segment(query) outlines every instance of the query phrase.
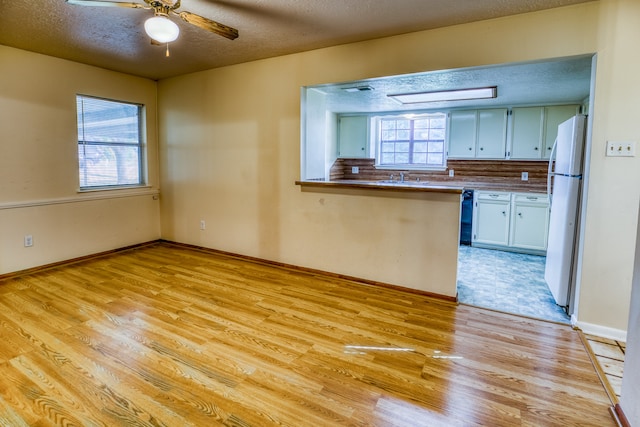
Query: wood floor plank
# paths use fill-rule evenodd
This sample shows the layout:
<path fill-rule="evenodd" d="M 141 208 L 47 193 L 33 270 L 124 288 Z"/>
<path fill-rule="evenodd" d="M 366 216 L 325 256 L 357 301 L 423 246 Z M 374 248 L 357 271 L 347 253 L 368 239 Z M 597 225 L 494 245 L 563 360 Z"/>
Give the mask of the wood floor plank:
<path fill-rule="evenodd" d="M 611 404 L 577 333 L 568 326 L 509 315 L 309 272 L 277 267 L 168 243 L 158 243 L 0 281 L 0 425 L 23 426 L 286 426 L 570 426 L 615 426 L 607 410 Z"/>

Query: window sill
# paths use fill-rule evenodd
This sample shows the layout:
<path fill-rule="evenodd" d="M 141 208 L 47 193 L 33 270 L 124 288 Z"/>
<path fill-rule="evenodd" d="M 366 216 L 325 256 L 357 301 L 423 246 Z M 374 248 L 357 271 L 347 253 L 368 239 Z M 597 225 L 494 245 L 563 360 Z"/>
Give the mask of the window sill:
<path fill-rule="evenodd" d="M 150 189 L 152 189 L 152 185 L 132 185 L 130 186 L 109 186 L 89 188 L 79 188 L 77 191 L 78 194 L 90 193 L 107 192 L 130 192 L 135 193 L 142 192 L 146 192 Z"/>

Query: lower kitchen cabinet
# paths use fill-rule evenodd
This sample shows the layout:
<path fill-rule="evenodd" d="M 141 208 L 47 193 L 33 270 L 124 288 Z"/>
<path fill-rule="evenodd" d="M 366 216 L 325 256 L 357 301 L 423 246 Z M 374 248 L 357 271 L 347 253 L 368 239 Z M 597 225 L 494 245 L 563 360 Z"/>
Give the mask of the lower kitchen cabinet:
<path fill-rule="evenodd" d="M 512 194 L 512 212 L 510 228 L 510 246 L 523 249 L 536 250 L 546 250 L 549 224 L 549 208 L 548 197 L 543 195 Z"/>
<path fill-rule="evenodd" d="M 504 246 L 508 245 L 509 237 L 510 211 L 510 193 L 492 192 L 475 192 L 474 212 L 474 216 L 472 224 L 472 244 L 479 243 Z"/>
<path fill-rule="evenodd" d="M 474 196 L 474 209 L 472 229 L 472 246 L 487 247 L 530 253 L 542 254 L 546 251 L 549 219 L 548 197 L 544 194 L 536 194 L 501 192 L 475 191 Z"/>

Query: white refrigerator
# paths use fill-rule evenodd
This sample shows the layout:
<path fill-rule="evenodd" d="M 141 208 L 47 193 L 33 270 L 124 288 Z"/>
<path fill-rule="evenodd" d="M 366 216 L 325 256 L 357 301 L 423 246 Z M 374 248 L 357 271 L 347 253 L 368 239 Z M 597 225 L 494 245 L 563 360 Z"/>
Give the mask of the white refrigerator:
<path fill-rule="evenodd" d="M 557 304 L 565 308 L 570 315 L 569 308 L 575 277 L 574 271 L 576 238 L 583 169 L 583 151 L 585 143 L 586 115 L 577 115 L 559 125 L 557 138 L 552 150 L 549 163 L 548 184 L 548 189 L 550 204 L 550 215 L 548 245 L 546 254 L 545 275 L 545 280 Z"/>

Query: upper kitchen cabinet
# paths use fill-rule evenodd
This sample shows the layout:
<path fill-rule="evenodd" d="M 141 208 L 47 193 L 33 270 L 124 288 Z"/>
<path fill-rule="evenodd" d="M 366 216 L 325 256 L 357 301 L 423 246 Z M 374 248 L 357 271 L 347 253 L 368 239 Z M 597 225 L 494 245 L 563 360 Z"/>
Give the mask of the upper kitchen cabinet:
<path fill-rule="evenodd" d="M 557 128 L 559 124 L 573 116 L 579 111 L 579 105 L 561 105 L 557 106 L 537 107 L 520 107 L 512 109 L 511 130 L 511 148 L 509 154 L 510 159 L 548 159 L 554 142 L 557 135 Z"/>
<path fill-rule="evenodd" d="M 484 109 L 478 111 L 478 126 L 477 149 L 476 158 L 491 158 L 493 159 L 505 157 L 506 149 L 507 109 Z"/>
<path fill-rule="evenodd" d="M 450 113 L 449 121 L 449 135 L 448 158 L 475 158 L 476 153 L 477 115 L 477 110 L 472 110 L 468 111 L 454 111 Z"/>
<path fill-rule="evenodd" d="M 369 155 L 368 149 L 369 141 L 369 116 L 340 116 L 338 119 L 338 157 L 343 158 L 367 158 Z"/>
<path fill-rule="evenodd" d="M 561 105 L 559 106 L 553 106 L 545 107 L 545 126 L 543 142 L 543 159 L 549 159 L 557 134 L 559 124 L 569 119 L 579 113 L 581 107 L 577 105 Z"/>
<path fill-rule="evenodd" d="M 522 107 L 512 109 L 511 142 L 510 158 L 515 159 L 540 159 L 542 150 L 542 138 L 544 126 L 544 107 Z"/>
<path fill-rule="evenodd" d="M 505 157 L 506 145 L 507 109 L 494 109 L 470 110 L 451 111 L 450 116 L 448 150 L 448 158 L 459 159 L 472 158 L 501 159 Z"/>

